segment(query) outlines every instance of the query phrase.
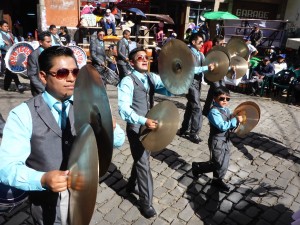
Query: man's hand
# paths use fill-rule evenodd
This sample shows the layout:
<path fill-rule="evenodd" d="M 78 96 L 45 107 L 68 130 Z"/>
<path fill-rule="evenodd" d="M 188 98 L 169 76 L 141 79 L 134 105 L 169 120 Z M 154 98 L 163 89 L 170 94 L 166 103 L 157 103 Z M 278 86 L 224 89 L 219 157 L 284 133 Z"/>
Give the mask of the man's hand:
<path fill-rule="evenodd" d="M 69 172 L 68 170 L 66 171 L 55 170 L 47 172 L 42 176 L 41 181 L 42 186 L 54 192 L 61 192 L 67 189 L 67 181 Z"/>
<path fill-rule="evenodd" d="M 214 63 L 210 63 L 208 66 L 208 70 L 211 71 L 213 71 L 215 68 L 216 64 Z"/>
<path fill-rule="evenodd" d="M 147 128 L 152 130 L 156 128 L 158 123 L 158 121 L 156 120 L 148 119 L 148 117 L 145 125 Z"/>
<path fill-rule="evenodd" d="M 237 115 L 236 118 L 240 124 L 241 123 L 243 122 L 243 116 Z"/>

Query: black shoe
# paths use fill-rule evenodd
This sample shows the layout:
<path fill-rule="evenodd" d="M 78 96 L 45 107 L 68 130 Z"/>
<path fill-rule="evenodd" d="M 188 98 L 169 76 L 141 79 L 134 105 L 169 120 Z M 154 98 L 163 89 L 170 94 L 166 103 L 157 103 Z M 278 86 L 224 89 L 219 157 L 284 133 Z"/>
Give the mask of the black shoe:
<path fill-rule="evenodd" d="M 137 195 L 139 195 L 139 190 L 136 184 L 135 186 L 132 185 L 127 185 L 126 190 L 127 193 L 129 194 L 133 193 Z"/>
<path fill-rule="evenodd" d="M 113 36 L 117 36 L 117 34 L 113 34 Z"/>
<path fill-rule="evenodd" d="M 25 91 L 25 87 L 23 85 L 19 84 L 17 87 L 18 91 L 21 93 L 23 93 Z"/>
<path fill-rule="evenodd" d="M 230 189 L 230 188 L 227 184 L 222 181 L 222 179 L 215 179 L 212 181 L 212 185 L 219 187 L 220 189 L 226 191 L 227 193 Z"/>
<path fill-rule="evenodd" d="M 201 173 L 200 169 L 198 165 L 198 163 L 194 162 L 192 162 L 192 173 L 194 177 L 194 178 L 198 178 Z"/>
<path fill-rule="evenodd" d="M 140 210 L 142 215 L 146 218 L 150 218 L 156 216 L 156 214 L 157 214 L 155 210 L 152 206 L 148 207 L 148 206 L 146 207 L 141 207 L 141 208 Z"/>
<path fill-rule="evenodd" d="M 189 132 L 187 131 L 183 131 L 182 129 L 178 129 L 177 133 L 175 133 L 179 136 L 185 136 L 189 135 Z"/>
<path fill-rule="evenodd" d="M 198 144 L 198 143 L 202 142 L 202 139 L 196 134 L 190 134 L 189 136 L 189 140 L 194 143 Z"/>

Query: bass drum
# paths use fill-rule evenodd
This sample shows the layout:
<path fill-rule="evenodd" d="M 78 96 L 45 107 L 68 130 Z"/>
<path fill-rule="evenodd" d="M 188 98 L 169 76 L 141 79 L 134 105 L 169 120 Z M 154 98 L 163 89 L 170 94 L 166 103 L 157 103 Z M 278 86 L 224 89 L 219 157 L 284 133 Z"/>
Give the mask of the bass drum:
<path fill-rule="evenodd" d="M 15 73 L 25 73 L 27 69 L 27 63 L 28 57 L 34 50 L 33 46 L 28 42 L 20 42 L 15 44 L 9 48 L 4 59 L 5 60 L 6 68 L 12 72 Z"/>
<path fill-rule="evenodd" d="M 85 64 L 86 66 L 87 61 L 87 57 L 86 53 L 83 49 L 79 47 L 74 45 L 69 45 L 71 46 L 68 46 L 73 52 L 77 62 L 79 69 L 81 69 Z"/>
<path fill-rule="evenodd" d="M 8 207 L 13 207 L 18 205 L 22 203 L 27 200 L 28 196 L 28 193 L 25 191 L 12 187 L 0 183 L 0 206 L 1 208 Z"/>

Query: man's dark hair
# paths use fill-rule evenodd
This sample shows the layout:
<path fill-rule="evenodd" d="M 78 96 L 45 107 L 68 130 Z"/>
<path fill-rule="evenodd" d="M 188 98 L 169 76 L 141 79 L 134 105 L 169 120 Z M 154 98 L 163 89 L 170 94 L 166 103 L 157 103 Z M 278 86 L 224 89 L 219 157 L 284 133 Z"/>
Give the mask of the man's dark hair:
<path fill-rule="evenodd" d="M 225 95 L 229 96 L 230 95 L 230 91 L 225 87 L 223 86 L 219 86 L 221 87 L 218 87 L 214 90 L 213 95 L 215 97 L 217 97 L 224 94 Z"/>
<path fill-rule="evenodd" d="M 224 36 L 220 35 L 216 35 L 213 39 L 212 43 L 213 41 L 213 46 L 214 46 L 221 41 L 224 40 Z"/>
<path fill-rule="evenodd" d="M 125 29 L 123 32 L 123 36 L 130 33 L 130 31 Z"/>
<path fill-rule="evenodd" d="M 98 29 L 100 30 L 97 30 L 97 35 L 101 32 L 106 32 L 102 29 Z"/>
<path fill-rule="evenodd" d="M 189 39 L 189 44 L 192 44 L 192 41 L 197 41 L 199 37 L 202 38 L 203 41 L 203 38 L 201 34 L 197 33 L 192 33 Z"/>
<path fill-rule="evenodd" d="M 6 23 L 7 24 L 9 23 L 5 20 L 1 20 L 0 22 L 0 26 L 2 26 Z"/>
<path fill-rule="evenodd" d="M 49 30 L 51 30 L 57 27 L 55 26 L 57 25 L 53 25 L 53 24 L 49 26 Z"/>
<path fill-rule="evenodd" d="M 133 60 L 135 55 L 138 53 L 136 52 L 142 51 L 146 52 L 146 50 L 145 49 L 141 47 L 136 47 L 138 48 L 134 48 L 131 52 L 130 50 L 129 56 L 129 60 Z"/>
<path fill-rule="evenodd" d="M 44 41 L 45 39 L 45 37 L 51 37 L 51 33 L 48 31 L 43 31 L 39 33 L 38 36 L 38 41 Z"/>
<path fill-rule="evenodd" d="M 77 65 L 77 62 L 72 50 L 70 48 L 61 46 L 53 46 L 44 50 L 40 55 L 38 59 L 40 70 L 45 72 L 50 70 L 54 65 L 53 64 L 53 59 L 61 56 L 72 57 L 75 61 Z"/>

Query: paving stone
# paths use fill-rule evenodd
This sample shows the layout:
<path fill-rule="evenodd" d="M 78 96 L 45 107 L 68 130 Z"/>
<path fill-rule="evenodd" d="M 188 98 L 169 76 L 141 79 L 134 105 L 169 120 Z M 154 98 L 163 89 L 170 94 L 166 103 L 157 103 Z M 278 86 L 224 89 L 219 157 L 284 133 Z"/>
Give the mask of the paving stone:
<path fill-rule="evenodd" d="M 188 222 L 190 219 L 194 214 L 194 209 L 189 205 L 187 205 L 186 208 L 179 213 L 178 218 L 186 222 Z"/>
<path fill-rule="evenodd" d="M 233 208 L 233 203 L 231 201 L 225 200 L 220 204 L 220 210 L 225 213 L 227 213 L 231 212 L 232 206 Z"/>
<path fill-rule="evenodd" d="M 142 217 L 141 216 L 139 209 L 137 207 L 133 206 L 134 207 L 131 207 L 129 211 L 123 216 L 124 219 L 130 223 L 128 224 L 130 224 L 135 221 L 139 219 L 138 218 Z"/>
<path fill-rule="evenodd" d="M 155 218 L 147 219 L 143 217 L 140 217 L 138 220 L 133 223 L 133 225 L 147 225 L 152 223 L 154 219 Z"/>
<path fill-rule="evenodd" d="M 239 224 L 245 225 L 250 224 L 250 223 L 252 219 L 246 215 L 241 213 L 237 211 L 232 211 L 234 212 L 230 213 L 229 218 L 230 218 L 236 222 L 241 223 Z"/>
<path fill-rule="evenodd" d="M 170 223 L 175 219 L 177 218 L 179 211 L 173 208 L 169 208 L 171 207 L 168 208 L 160 214 L 160 218 L 161 217 L 169 223 Z"/>
<path fill-rule="evenodd" d="M 128 200 L 126 199 L 125 198 L 119 206 L 119 208 L 125 212 L 127 212 L 132 206 L 133 208 L 133 204 Z"/>
<path fill-rule="evenodd" d="M 243 197 L 244 196 L 239 193 L 235 192 L 233 193 L 228 196 L 228 200 L 234 203 L 238 203 Z"/>
<path fill-rule="evenodd" d="M 160 199 L 166 195 L 168 190 L 164 187 L 159 187 L 157 188 L 156 188 L 154 192 L 154 196 L 159 199 Z"/>
<path fill-rule="evenodd" d="M 250 205 L 249 202 L 245 201 L 246 200 L 242 200 L 240 201 L 233 207 L 238 210 L 243 210 L 249 206 Z"/>
<path fill-rule="evenodd" d="M 162 197 L 159 201 L 160 204 L 169 205 L 171 205 L 175 203 L 177 199 L 177 196 L 176 198 L 173 196 L 169 194 L 166 194 L 166 195 Z"/>
<path fill-rule="evenodd" d="M 288 183 L 289 183 L 287 179 L 279 178 L 275 181 L 276 186 L 278 186 L 284 189 L 286 189 L 288 185 Z"/>
<path fill-rule="evenodd" d="M 257 218 L 259 213 L 261 212 L 261 209 L 255 206 L 251 206 L 246 210 L 245 214 L 250 217 L 253 218 Z"/>
<path fill-rule="evenodd" d="M 217 224 L 222 224 L 225 219 L 227 215 L 225 213 L 218 211 L 217 211 L 212 218 Z"/>
<path fill-rule="evenodd" d="M 288 207 L 292 204 L 293 200 L 294 200 L 292 196 L 285 193 L 283 194 L 279 197 L 278 202 L 279 204 L 283 204 L 284 206 Z"/>
<path fill-rule="evenodd" d="M 153 221 L 152 225 L 168 225 L 169 223 L 159 218 L 156 218 L 154 222 Z"/>
<path fill-rule="evenodd" d="M 271 208 L 268 209 L 268 210 L 264 212 L 261 216 L 261 218 L 267 221 L 268 222 L 273 222 L 277 220 L 280 214 L 278 212 Z"/>
<path fill-rule="evenodd" d="M 173 179 L 174 178 L 171 178 L 167 179 L 167 180 L 163 185 L 163 187 L 167 188 L 169 190 L 173 190 L 178 184 L 177 180 Z"/>
<path fill-rule="evenodd" d="M 112 210 L 105 215 L 104 219 L 110 223 L 115 223 L 117 221 L 122 217 L 123 217 L 124 213 L 121 209 L 117 208 L 113 208 Z"/>

